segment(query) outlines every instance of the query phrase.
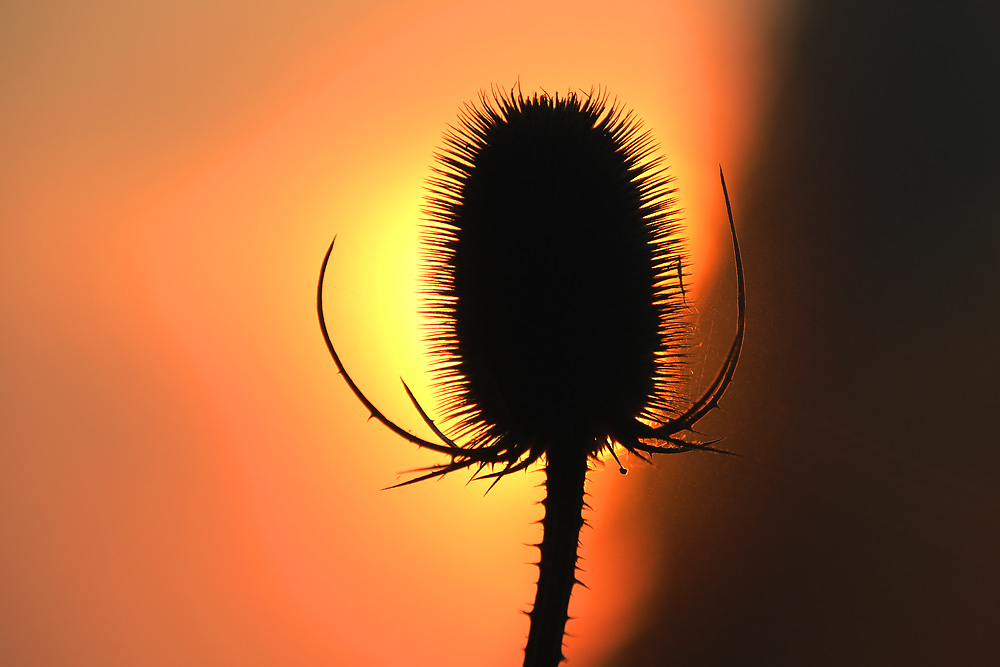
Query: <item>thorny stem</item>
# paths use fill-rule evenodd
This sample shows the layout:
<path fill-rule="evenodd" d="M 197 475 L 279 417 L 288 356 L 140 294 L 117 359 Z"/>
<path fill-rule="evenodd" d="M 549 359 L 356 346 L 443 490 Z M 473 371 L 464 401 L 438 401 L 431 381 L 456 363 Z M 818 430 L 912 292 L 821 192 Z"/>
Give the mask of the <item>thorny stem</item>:
<path fill-rule="evenodd" d="M 562 648 L 570 598 L 576 579 L 577 552 L 580 532 L 583 524 L 584 486 L 588 468 L 586 452 L 568 447 L 551 447 L 546 454 L 546 496 L 542 503 L 546 511 L 542 522 L 544 536 L 540 545 L 539 576 L 534 606 L 529 614 L 531 620 L 523 667 L 555 667 L 564 660 Z"/>

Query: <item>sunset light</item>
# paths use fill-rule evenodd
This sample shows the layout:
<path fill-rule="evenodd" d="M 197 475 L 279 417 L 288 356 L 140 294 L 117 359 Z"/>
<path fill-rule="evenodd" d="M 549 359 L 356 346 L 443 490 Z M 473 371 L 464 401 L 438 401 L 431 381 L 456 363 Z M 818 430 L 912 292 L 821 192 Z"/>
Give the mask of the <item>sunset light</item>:
<path fill-rule="evenodd" d="M 6 349 L 17 350 L 5 371 L 5 491 L 13 499 L 2 569 L 15 580 L 6 593 L 9 664 L 195 665 L 504 666 L 520 664 L 535 584 L 541 474 L 516 473 L 493 487 L 463 475 L 383 491 L 442 458 L 393 437 L 357 404 L 327 356 L 313 312 L 316 271 L 330 239 L 337 236 L 325 292 L 331 334 L 351 375 L 390 418 L 424 436 L 428 431 L 403 390 L 401 377 L 433 416 L 436 412 L 420 318 L 418 231 L 434 154 L 463 107 L 493 87 L 563 93 L 600 87 L 643 120 L 675 178 L 690 261 L 687 299 L 709 305 L 715 287 L 734 280 L 719 164 L 736 201 L 768 79 L 768 34 L 788 3 L 625 1 L 410 2 L 246 4 L 213 1 L 156 7 L 121 2 L 70 10 L 46 1 L 24 8 L 16 48 L 26 53 L 5 116 L 15 166 L 3 187 L 3 266 Z M 651 565 L 667 559 L 630 511 L 646 474 L 671 475 L 631 458 L 626 478 L 612 462 L 589 476 L 582 580 L 571 602 L 566 653 L 572 667 L 595 666 L 626 637 L 642 608 Z"/>

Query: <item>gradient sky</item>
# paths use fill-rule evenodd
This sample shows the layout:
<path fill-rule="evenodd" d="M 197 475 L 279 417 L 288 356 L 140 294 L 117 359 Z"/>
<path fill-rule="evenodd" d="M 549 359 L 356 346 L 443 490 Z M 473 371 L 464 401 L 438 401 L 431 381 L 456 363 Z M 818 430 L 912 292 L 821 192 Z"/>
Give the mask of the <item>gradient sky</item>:
<path fill-rule="evenodd" d="M 401 424 L 419 425 L 398 381 L 400 374 L 424 397 L 413 296 L 420 199 L 434 149 L 462 106 L 493 84 L 561 92 L 600 85 L 636 111 L 660 143 L 678 183 L 691 239 L 693 297 L 707 304 L 713 286 L 732 279 L 717 166 L 725 165 L 735 205 L 769 82 L 769 62 L 789 1 L 459 2 L 42 2 L 9 2 L 0 12 L 0 143 L 0 282 L 2 373 L 0 409 L 0 522 L 3 532 L 0 654 L 9 665 L 519 665 L 534 585 L 540 474 L 506 479 L 491 492 L 461 476 L 386 492 L 402 472 L 437 462 L 370 422 L 336 373 L 319 336 L 313 305 L 316 270 L 328 240 L 338 238 L 327 289 L 331 329 L 349 369 L 379 406 Z M 595 665 L 629 633 L 653 572 L 667 556 L 628 506 L 644 475 L 670 475 L 670 465 L 636 470 L 622 479 L 613 468 L 591 474 L 589 528 L 584 532 L 584 582 L 572 602 L 567 654 L 575 667 Z M 699 325 L 710 344 L 726 345 L 706 305 Z"/>

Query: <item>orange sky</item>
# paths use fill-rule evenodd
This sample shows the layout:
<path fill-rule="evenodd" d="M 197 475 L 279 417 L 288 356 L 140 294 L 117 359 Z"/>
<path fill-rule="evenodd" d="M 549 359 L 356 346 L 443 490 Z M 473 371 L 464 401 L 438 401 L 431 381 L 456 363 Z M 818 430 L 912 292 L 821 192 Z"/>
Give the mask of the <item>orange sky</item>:
<path fill-rule="evenodd" d="M 536 573 L 530 543 L 539 540 L 538 472 L 506 479 L 491 492 L 461 476 L 386 492 L 399 473 L 437 461 L 367 421 L 328 359 L 314 318 L 313 291 L 319 260 L 332 235 L 339 235 L 327 289 L 332 332 L 348 367 L 377 404 L 400 423 L 419 425 L 398 381 L 400 374 L 425 398 L 413 309 L 417 209 L 434 148 L 461 105 L 492 84 L 559 91 L 601 85 L 639 113 L 666 153 L 691 225 L 694 297 L 700 298 L 730 255 L 713 258 L 716 237 L 728 253 L 717 165 L 722 163 L 738 206 L 741 176 L 766 85 L 768 47 L 786 0 L 693 2 L 577 2 L 288 2 L 71 3 L 42 0 L 3 9 L 0 207 L 3 365 L 0 431 L 0 524 L 4 533 L 1 655 L 11 664 L 468 665 L 519 665 Z M 591 474 L 591 528 L 584 533 L 585 582 L 573 600 L 567 654 L 574 667 L 593 665 L 625 633 L 642 595 L 643 564 L 653 559 L 626 508 L 639 484 L 611 469 Z"/>

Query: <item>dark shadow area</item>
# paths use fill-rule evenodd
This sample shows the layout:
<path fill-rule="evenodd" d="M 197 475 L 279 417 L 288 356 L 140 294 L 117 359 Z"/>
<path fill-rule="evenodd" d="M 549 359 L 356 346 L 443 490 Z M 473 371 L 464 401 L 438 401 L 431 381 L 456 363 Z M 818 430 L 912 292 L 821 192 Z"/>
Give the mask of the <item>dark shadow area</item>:
<path fill-rule="evenodd" d="M 1000 10 L 990 2 L 942 4 L 826 0 L 802 3 L 798 25 L 788 45 L 750 179 L 730 186 L 746 267 L 749 315 L 743 359 L 722 409 L 701 430 L 729 438 L 722 444 L 745 458 L 690 454 L 657 462 L 661 470 L 642 476 L 649 488 L 640 512 L 660 535 L 663 567 L 640 626 L 607 665 L 986 665 L 997 659 L 996 627 L 1000 626 L 1000 443 L 997 433 L 1000 320 L 1000 101 Z M 721 313 L 729 313 L 735 293 L 718 294 Z"/>

